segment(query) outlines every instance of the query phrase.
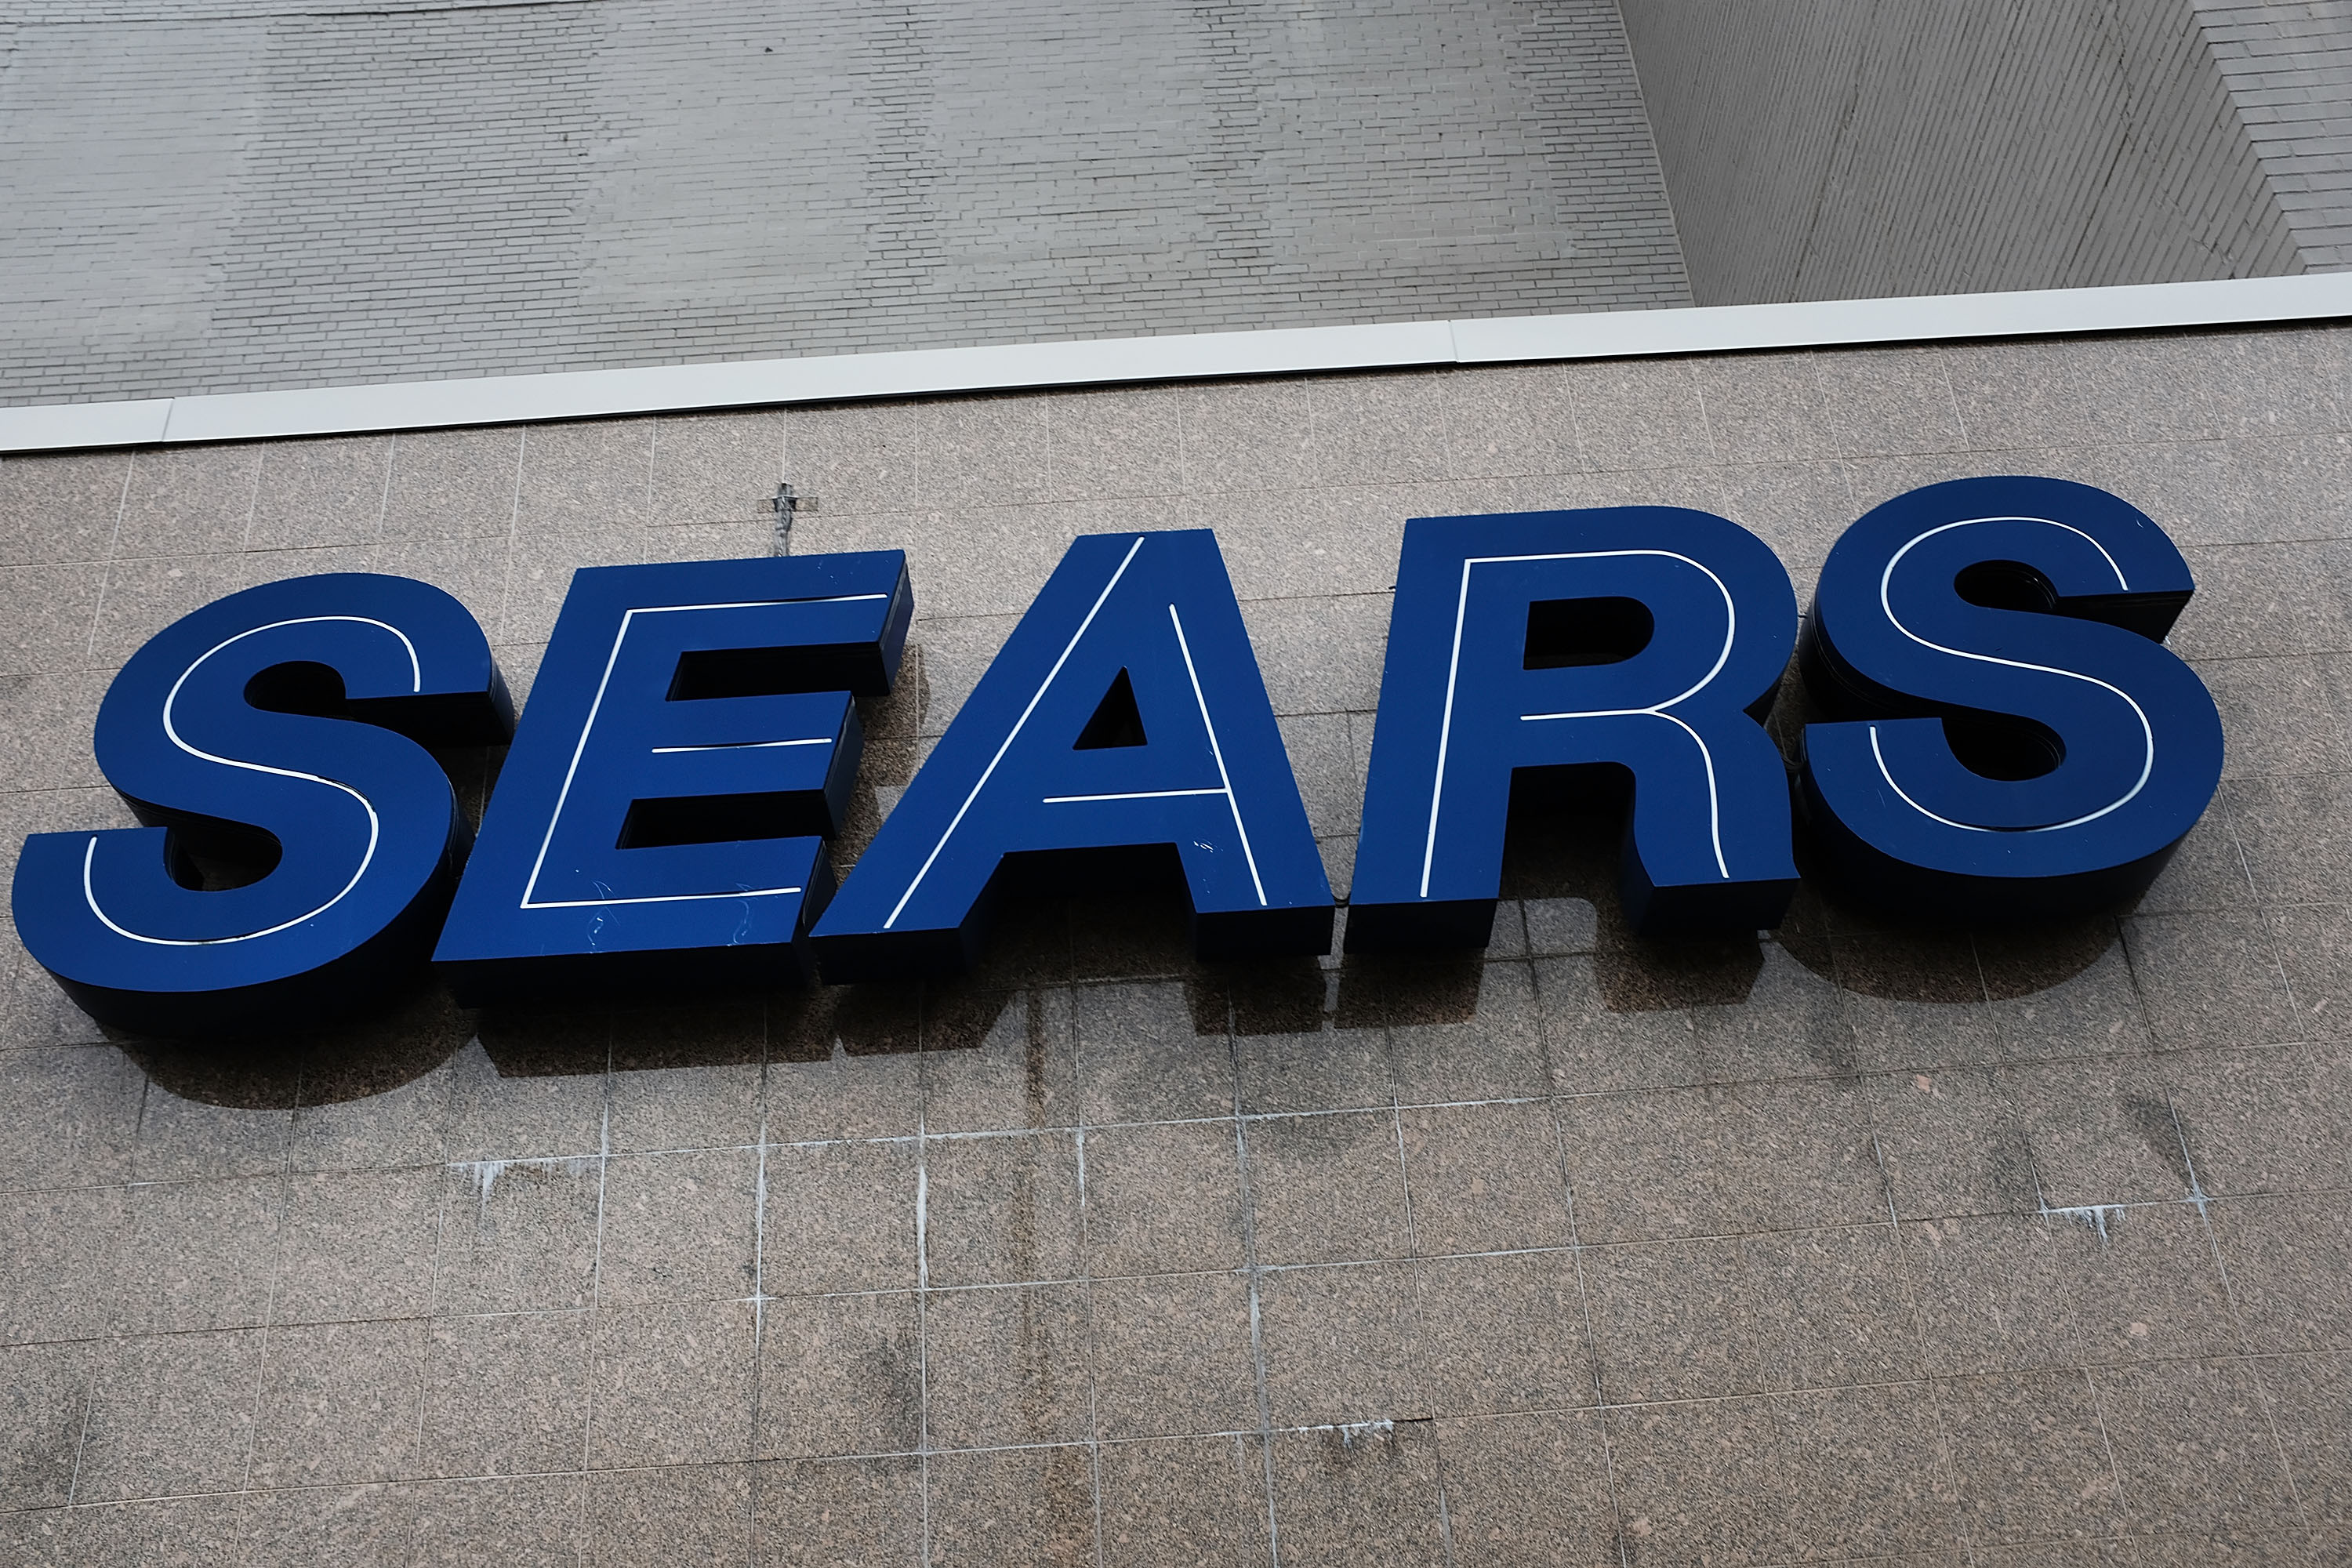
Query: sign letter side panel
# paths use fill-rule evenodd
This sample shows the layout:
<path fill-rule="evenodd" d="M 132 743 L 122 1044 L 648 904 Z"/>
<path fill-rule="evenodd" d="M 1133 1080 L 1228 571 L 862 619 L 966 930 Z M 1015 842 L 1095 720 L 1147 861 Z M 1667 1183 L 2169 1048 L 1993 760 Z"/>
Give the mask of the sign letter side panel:
<path fill-rule="evenodd" d="M 655 986 L 768 984 L 807 980 L 805 931 L 833 888 L 826 840 L 838 831 L 854 787 L 863 738 L 854 698 L 885 695 L 895 680 L 912 612 L 912 593 L 902 552 L 585 569 L 576 573 L 434 961 L 455 994 L 470 1005 L 537 996 L 624 994 Z"/>
<path fill-rule="evenodd" d="M 1220 552 L 1206 530 L 1082 537 L 1074 542 L 818 924 L 814 942 L 824 977 L 833 982 L 959 972 L 977 957 L 992 899 L 1012 885 L 1052 892 L 1144 879 L 1181 882 L 1191 901 L 1196 946 L 1204 953 L 1328 952 L 1333 914 L 1330 889 Z"/>

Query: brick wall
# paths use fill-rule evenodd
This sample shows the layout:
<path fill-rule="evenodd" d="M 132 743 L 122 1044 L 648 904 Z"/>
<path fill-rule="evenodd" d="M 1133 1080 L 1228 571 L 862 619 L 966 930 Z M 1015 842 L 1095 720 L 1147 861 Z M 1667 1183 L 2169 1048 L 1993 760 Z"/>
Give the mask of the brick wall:
<path fill-rule="evenodd" d="M 2286 3 L 2231 3 L 2228 0 L 2199 0 L 2197 8 L 2204 34 L 2306 263 L 2315 270 L 2352 267 L 2352 6 L 2336 0 L 2290 0 Z"/>
<path fill-rule="evenodd" d="M 0 51 L 0 402 L 34 402 L 1021 341 L 1687 303 L 1689 294 L 1623 36 L 1612 0 L 1326 0 L 1130 5 L 1113 14 L 1060 0 L 767 5 L 744 0 L 573 0 L 499 6 L 383 5 L 296 15 L 289 5 L 33 0 Z"/>
<path fill-rule="evenodd" d="M 2296 242 L 2185 0 L 1625 0 L 1624 7 L 1696 296 L 1702 304 L 2062 287 L 2281 274 L 2303 270 Z"/>

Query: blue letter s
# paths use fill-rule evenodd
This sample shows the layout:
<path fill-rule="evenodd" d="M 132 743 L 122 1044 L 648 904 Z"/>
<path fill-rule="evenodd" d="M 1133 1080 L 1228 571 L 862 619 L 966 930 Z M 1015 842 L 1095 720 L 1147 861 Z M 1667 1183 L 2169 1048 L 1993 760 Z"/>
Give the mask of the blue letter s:
<path fill-rule="evenodd" d="M 146 827 L 30 837 L 14 878 L 14 917 L 29 952 L 100 1023 L 142 1032 L 184 1036 L 263 1029 L 360 1005 L 425 958 L 450 894 L 467 839 L 447 777 L 421 744 L 496 744 L 512 731 L 511 709 L 479 626 L 452 596 L 421 582 L 369 574 L 326 574 L 269 584 L 225 597 L 156 634 L 114 679 L 96 721 L 96 759 Z M 190 853 L 276 863 L 247 886 L 205 891 Z"/>
<path fill-rule="evenodd" d="M 1878 507 L 1845 532 L 1826 561 L 1801 655 L 1809 692 L 1833 720 L 1806 729 L 1805 802 L 1833 870 L 1865 899 L 1955 921 L 2062 917 L 2137 895 L 2149 885 L 2212 797 L 2222 768 L 2222 733 L 2213 701 L 2197 675 L 2160 643 L 2195 587 L 2179 551 L 2152 521 L 2114 495 L 2061 479 L 2010 477 L 1951 481 L 1917 489 Z"/>

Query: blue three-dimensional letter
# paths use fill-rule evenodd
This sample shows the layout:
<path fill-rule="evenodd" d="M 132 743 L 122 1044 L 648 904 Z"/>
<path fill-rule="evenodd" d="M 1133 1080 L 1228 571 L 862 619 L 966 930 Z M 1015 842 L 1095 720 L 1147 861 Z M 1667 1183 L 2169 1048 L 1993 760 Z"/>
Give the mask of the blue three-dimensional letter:
<path fill-rule="evenodd" d="M 1847 885 L 1874 901 L 1945 921 L 2046 919 L 2102 906 L 2143 892 L 2210 802 L 2221 774 L 2222 734 L 2215 706 L 2199 677 L 2160 643 L 2194 588 L 2181 554 L 2149 518 L 2109 493 L 2057 479 L 1989 478 L 1930 485 L 1880 506 L 1847 530 L 1826 561 L 1801 657 L 1809 692 L 1835 721 L 1807 727 L 1804 800 L 1832 868 Z"/>
<path fill-rule="evenodd" d="M 642 987 L 791 982 L 806 978 L 804 932 L 833 886 L 824 838 L 837 830 L 856 778 L 863 738 L 852 695 L 882 696 L 894 682 L 913 608 L 903 552 L 587 569 L 575 574 L 435 961 L 455 995 L 469 1005 L 531 995 L 625 992 Z"/>
<path fill-rule="evenodd" d="M 1333 899 L 1222 557 L 1206 530 L 1082 537 L 1074 542 L 835 899 L 826 840 L 841 831 L 863 747 L 856 700 L 891 689 L 909 628 L 913 594 L 901 552 L 592 569 L 576 574 L 520 730 L 481 630 L 448 594 L 407 579 L 338 574 L 236 593 L 159 632 L 114 679 L 96 720 L 98 763 L 146 827 L 30 837 L 16 869 L 14 919 L 27 950 L 101 1023 L 170 1036 L 268 1031 L 367 1004 L 427 955 L 463 1004 L 696 985 L 884 979 L 961 971 L 978 957 L 992 899 L 1010 889 L 1181 879 L 1202 955 L 1328 952 Z M 1999 477 L 1931 485 L 1876 508 L 1828 556 L 1801 651 L 1807 692 L 1828 720 L 1806 728 L 1801 798 L 1825 868 L 1861 897 L 1927 920 L 2005 921 L 2087 911 L 2144 892 L 2216 792 L 2224 744 L 2211 695 L 2162 641 L 2195 586 L 2179 551 L 2150 519 L 2105 491 L 2057 479 Z M 1762 723 L 1798 637 L 1787 572 L 1763 542 L 1727 519 L 1677 508 L 1622 508 L 1411 521 L 1403 537 L 1347 928 L 1350 949 L 1484 946 L 1491 931 L 1516 775 L 1595 766 L 1632 780 L 1620 883 L 1628 923 L 1644 936 L 1776 926 L 1796 886 L 1787 771 Z M 448 779 L 425 746 L 492 745 L 515 736 L 472 857 Z"/>
<path fill-rule="evenodd" d="M 447 593 L 405 578 L 335 574 L 283 581 L 236 593 L 188 616 L 149 640 L 113 680 L 95 722 L 99 765 L 147 827 L 31 836 L 15 873 L 14 916 L 29 952 L 100 1023 L 151 1033 L 194 1035 L 286 1028 L 362 1005 L 413 970 L 430 949 L 464 854 L 467 835 L 446 775 L 421 744 L 495 744 L 512 731 L 511 707 L 475 619 Z M 230 868 L 264 871 L 240 886 L 205 887 L 236 880 Z"/>
<path fill-rule="evenodd" d="M 960 971 L 977 956 L 989 900 L 1007 856 L 1019 857 L 1057 889 L 1116 866 L 1120 878 L 1165 865 L 1171 847 L 1191 896 L 1196 944 L 1204 953 L 1328 952 L 1333 915 L 1329 887 L 1213 535 L 1204 530 L 1082 537 L 1073 544 L 815 929 L 818 961 L 828 981 Z"/>
<path fill-rule="evenodd" d="M 1507 816 L 1515 769 L 1607 763 L 1631 772 L 1633 799 L 1622 855 L 1622 894 L 1633 929 L 1647 935 L 1776 926 L 1795 888 L 1785 765 L 1761 724 L 1796 637 L 1795 600 L 1786 572 L 1766 544 L 1727 519 L 1676 508 L 1626 508 L 1411 521 L 1400 563 L 1348 926 L 1349 949 L 1486 945 L 1498 894 Z"/>

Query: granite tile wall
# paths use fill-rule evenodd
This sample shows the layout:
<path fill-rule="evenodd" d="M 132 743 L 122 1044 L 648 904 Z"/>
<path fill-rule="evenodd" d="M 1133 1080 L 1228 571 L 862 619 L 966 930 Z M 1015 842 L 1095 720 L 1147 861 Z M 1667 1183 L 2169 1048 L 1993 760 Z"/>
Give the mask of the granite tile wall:
<path fill-rule="evenodd" d="M 385 569 L 443 584 L 479 615 L 520 694 L 576 565 L 764 553 L 780 476 L 805 494 L 794 549 L 907 548 L 920 606 L 901 690 L 875 707 L 853 858 L 1072 536 L 1108 529 L 1217 528 L 1336 885 L 1346 888 L 1398 540 L 1407 516 L 1643 500 L 1714 508 L 1768 538 L 1806 591 L 1830 542 L 1864 509 L 1923 481 L 2003 470 L 2063 475 L 2113 488 L 2175 532 L 2202 584 L 2173 641 L 2211 684 L 2231 737 L 2229 779 L 2162 881 L 2137 906 L 2052 931 L 1943 932 L 1889 926 L 1810 884 L 1788 926 L 1753 940 L 1664 949 L 1623 932 L 1601 824 L 1524 822 L 1494 947 L 1481 959 L 1199 965 L 1166 903 L 1108 900 L 1017 905 L 961 982 L 477 1016 L 425 986 L 362 1021 L 230 1048 L 108 1037 L 7 941 L 0 963 L 0 1561 L 28 1563 L 1494 1563 L 2318 1564 L 2352 1552 L 2352 735 L 2346 485 L 2352 468 L 2352 336 L 2315 329 L 1262 381 L 0 461 L 0 859 L 29 831 L 127 822 L 89 755 L 90 721 L 111 670 L 157 626 L 235 586 L 320 570 Z M 449 759 L 478 805 L 497 759 Z"/>

